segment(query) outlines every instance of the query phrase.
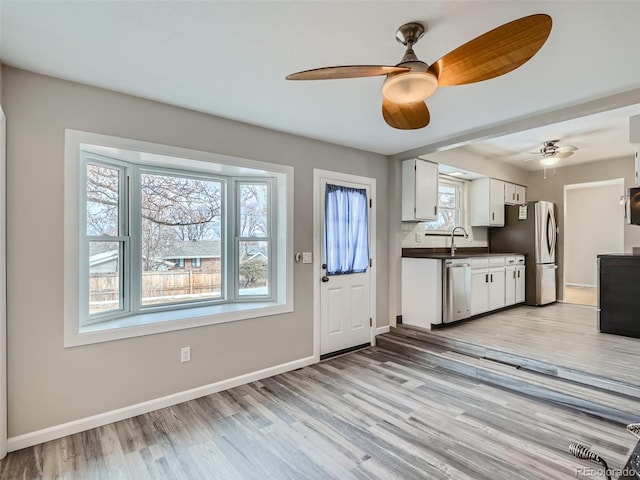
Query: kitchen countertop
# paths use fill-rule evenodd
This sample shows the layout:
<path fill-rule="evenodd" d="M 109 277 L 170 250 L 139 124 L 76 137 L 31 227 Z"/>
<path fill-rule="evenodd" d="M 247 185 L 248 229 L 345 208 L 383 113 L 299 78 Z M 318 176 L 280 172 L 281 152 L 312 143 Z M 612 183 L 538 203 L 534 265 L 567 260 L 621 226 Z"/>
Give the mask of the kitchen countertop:
<path fill-rule="evenodd" d="M 471 251 L 461 248 L 457 249 L 456 253 L 453 257 L 450 252 L 438 251 L 434 249 L 420 248 L 402 248 L 402 257 L 407 258 L 441 259 L 442 260 L 458 258 L 483 257 L 500 256 L 505 256 L 524 255 L 521 253 L 515 253 L 511 252 L 503 253 L 492 253 L 484 251 Z"/>

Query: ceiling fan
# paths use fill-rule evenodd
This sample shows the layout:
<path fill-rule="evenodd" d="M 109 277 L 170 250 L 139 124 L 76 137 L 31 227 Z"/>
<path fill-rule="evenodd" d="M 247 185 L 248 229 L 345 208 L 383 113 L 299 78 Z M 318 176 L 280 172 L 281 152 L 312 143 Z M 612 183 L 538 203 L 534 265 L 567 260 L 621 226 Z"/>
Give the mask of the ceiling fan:
<path fill-rule="evenodd" d="M 425 32 L 424 24 L 416 22 L 404 24 L 396 31 L 396 39 L 407 47 L 404 56 L 396 66 L 374 65 L 355 65 L 326 67 L 302 71 L 288 75 L 286 80 L 316 80 L 354 78 L 387 75 L 382 88 L 383 97 L 382 114 L 387 124 L 394 128 L 406 130 L 423 128 L 429 124 L 430 115 L 424 100 L 433 94 L 438 87 L 468 84 L 494 78 L 507 73 L 521 66 L 537 53 L 549 36 L 552 25 L 552 18 L 545 14 L 535 14 L 512 21 L 481 35 L 448 53 L 431 65 L 419 60 L 412 49 Z"/>
<path fill-rule="evenodd" d="M 578 148 L 571 145 L 558 145 L 559 140 L 544 141 L 538 152 L 531 152 L 529 153 L 540 155 L 539 161 L 542 166 L 547 167 L 555 166 L 561 158 L 566 158 L 572 155 Z"/>

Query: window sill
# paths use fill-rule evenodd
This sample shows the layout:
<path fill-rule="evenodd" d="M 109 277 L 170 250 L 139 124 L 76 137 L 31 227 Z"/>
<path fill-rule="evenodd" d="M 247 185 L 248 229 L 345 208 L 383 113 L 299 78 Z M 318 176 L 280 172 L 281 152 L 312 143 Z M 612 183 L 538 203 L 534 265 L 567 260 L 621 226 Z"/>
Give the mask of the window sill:
<path fill-rule="evenodd" d="M 133 316 L 125 317 L 80 327 L 77 332 L 65 336 L 65 348 L 154 334 L 223 323 L 285 313 L 293 311 L 292 305 L 274 302 L 249 302 L 200 307 L 196 307 L 167 311 L 141 314 Z"/>

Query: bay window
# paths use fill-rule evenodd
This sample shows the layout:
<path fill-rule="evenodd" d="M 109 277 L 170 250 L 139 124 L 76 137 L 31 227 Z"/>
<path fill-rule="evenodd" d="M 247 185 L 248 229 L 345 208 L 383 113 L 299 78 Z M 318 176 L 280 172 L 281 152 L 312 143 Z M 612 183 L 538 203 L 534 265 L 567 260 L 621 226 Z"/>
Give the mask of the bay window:
<path fill-rule="evenodd" d="M 65 285 L 78 284 L 75 322 L 65 322 L 65 343 L 69 346 L 258 316 L 291 310 L 291 266 L 287 254 L 291 249 L 290 233 L 292 168 L 239 159 L 237 165 L 207 162 L 186 157 L 164 156 L 102 145 L 76 142 L 76 155 L 68 155 L 68 178 L 77 177 L 78 185 L 75 204 L 66 188 L 66 205 L 77 212 L 77 224 L 68 226 L 66 233 L 76 232 L 78 259 L 67 266 L 76 265 L 77 280 L 65 269 Z M 98 332 L 126 329 L 129 333 L 112 333 L 100 341 Z M 74 244 L 73 236 L 66 234 L 65 243 Z M 72 292 L 65 291 L 65 300 L 73 297 Z M 80 137 L 93 135 L 75 131 Z"/>

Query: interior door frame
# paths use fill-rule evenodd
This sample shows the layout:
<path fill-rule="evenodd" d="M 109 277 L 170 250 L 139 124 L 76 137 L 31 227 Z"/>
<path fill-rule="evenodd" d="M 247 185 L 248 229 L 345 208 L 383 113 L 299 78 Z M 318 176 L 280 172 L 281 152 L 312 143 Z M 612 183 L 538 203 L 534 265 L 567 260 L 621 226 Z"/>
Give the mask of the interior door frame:
<path fill-rule="evenodd" d="M 370 343 L 374 345 L 376 326 L 376 273 L 377 269 L 376 242 L 376 179 L 373 178 L 314 168 L 313 173 L 313 302 L 313 355 L 315 363 L 320 360 L 321 318 L 320 304 L 321 286 L 321 258 L 323 235 L 321 219 L 321 204 L 324 200 L 322 193 L 322 179 L 326 179 L 363 184 L 369 186 L 371 205 L 369 214 L 370 256 L 372 263 L 370 270 L 370 304 L 372 323 L 370 330 Z"/>
<path fill-rule="evenodd" d="M 7 258 L 6 253 L 6 117 L 0 105 L 0 459 L 4 458 L 7 453 L 7 364 L 6 313 L 6 262 Z"/>
<path fill-rule="evenodd" d="M 623 195 L 625 194 L 625 178 L 617 178 L 605 180 L 570 184 L 564 185 L 563 192 L 563 219 L 564 225 L 566 225 L 568 215 L 570 215 L 567 199 L 567 190 L 595 188 L 609 186 L 621 186 Z M 565 295 L 567 271 L 565 267 L 566 265 L 565 258 L 565 252 L 567 252 L 568 242 L 567 235 L 563 234 L 563 241 L 562 274 L 561 284 L 559 290 L 562 297 L 560 301 L 565 302 L 566 297 Z M 556 265 L 560 266 L 560 262 L 557 248 L 558 244 L 556 242 Z M 625 233 L 625 225 L 623 222 L 622 238 L 624 251 Z M 556 218 L 556 225 L 558 222 L 558 218 Z"/>

